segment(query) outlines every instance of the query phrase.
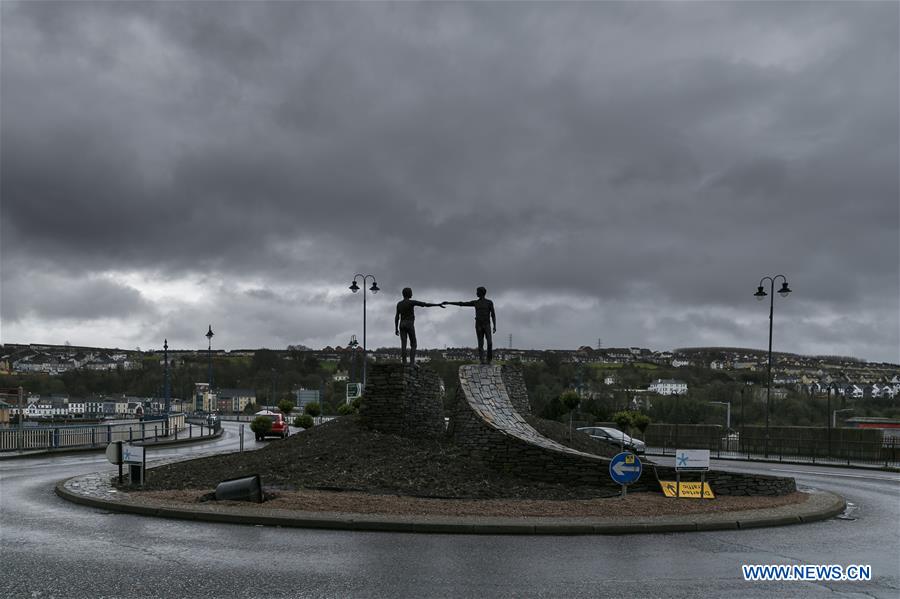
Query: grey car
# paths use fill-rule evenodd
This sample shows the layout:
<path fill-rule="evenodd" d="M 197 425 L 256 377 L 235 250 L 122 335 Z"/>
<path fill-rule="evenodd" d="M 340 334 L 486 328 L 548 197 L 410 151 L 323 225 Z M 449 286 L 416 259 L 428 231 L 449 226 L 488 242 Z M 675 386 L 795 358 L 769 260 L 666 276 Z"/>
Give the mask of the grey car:
<path fill-rule="evenodd" d="M 586 434 L 598 440 L 617 448 L 624 446 L 625 449 L 641 455 L 646 452 L 646 444 L 641 440 L 632 437 L 616 429 L 608 427 L 582 427 L 577 430 Z"/>

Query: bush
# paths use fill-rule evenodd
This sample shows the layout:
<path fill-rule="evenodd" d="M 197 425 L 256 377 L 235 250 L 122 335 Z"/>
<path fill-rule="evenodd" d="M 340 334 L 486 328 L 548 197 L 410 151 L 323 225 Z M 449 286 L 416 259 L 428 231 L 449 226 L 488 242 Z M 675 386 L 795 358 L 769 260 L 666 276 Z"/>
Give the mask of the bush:
<path fill-rule="evenodd" d="M 250 424 L 250 428 L 255 434 L 258 439 L 271 431 L 272 425 L 272 419 L 266 416 L 256 416 Z"/>
<path fill-rule="evenodd" d="M 306 429 L 310 428 L 314 426 L 314 421 L 312 416 L 308 414 L 303 414 L 303 415 L 295 417 L 293 424 L 296 427 Z"/>
<path fill-rule="evenodd" d="M 283 399 L 278 402 L 277 406 L 280 411 L 286 416 L 291 413 L 295 405 L 294 402 L 288 399 Z"/>
<path fill-rule="evenodd" d="M 317 402 L 310 402 L 304 407 L 305 414 L 310 416 L 314 418 L 321 415 L 321 405 Z"/>
<path fill-rule="evenodd" d="M 343 403 L 338 407 L 337 411 L 339 415 L 347 415 L 355 413 L 356 411 L 352 405 L 352 404 Z"/>
<path fill-rule="evenodd" d="M 578 407 L 581 400 L 581 398 L 577 392 L 571 389 L 565 391 L 561 394 L 560 399 L 561 404 L 565 407 L 567 411 L 571 411 Z"/>
<path fill-rule="evenodd" d="M 633 422 L 633 416 L 631 412 L 627 411 L 619 411 L 613 415 L 612 419 L 621 431 L 628 433 Z"/>
<path fill-rule="evenodd" d="M 651 421 L 649 417 L 645 414 L 641 413 L 634 413 L 632 417 L 632 426 L 639 430 L 643 438 L 647 428 Z"/>

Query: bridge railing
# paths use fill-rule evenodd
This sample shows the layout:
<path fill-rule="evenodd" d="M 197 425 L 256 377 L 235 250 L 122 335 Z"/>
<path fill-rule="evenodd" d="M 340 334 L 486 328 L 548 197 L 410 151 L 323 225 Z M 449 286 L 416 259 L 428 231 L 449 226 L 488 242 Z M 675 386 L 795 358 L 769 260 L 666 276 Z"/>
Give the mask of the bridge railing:
<path fill-rule="evenodd" d="M 0 451 L 28 450 L 70 448 L 101 447 L 116 441 L 141 442 L 152 442 L 188 436 L 203 435 L 203 428 L 186 423 L 183 415 L 177 414 L 162 420 L 135 421 L 90 425 L 29 426 L 0 429 Z M 195 434 L 195 428 L 201 429 Z"/>

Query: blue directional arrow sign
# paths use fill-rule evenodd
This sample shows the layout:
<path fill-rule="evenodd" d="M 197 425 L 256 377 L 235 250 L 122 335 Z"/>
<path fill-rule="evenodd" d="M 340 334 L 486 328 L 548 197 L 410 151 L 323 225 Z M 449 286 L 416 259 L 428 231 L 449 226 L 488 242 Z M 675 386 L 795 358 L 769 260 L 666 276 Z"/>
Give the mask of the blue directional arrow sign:
<path fill-rule="evenodd" d="M 613 457 L 610 463 L 609 470 L 612 480 L 618 484 L 623 485 L 627 485 L 636 482 L 640 477 L 642 470 L 642 465 L 638 457 L 634 454 L 630 452 L 622 452 Z"/>

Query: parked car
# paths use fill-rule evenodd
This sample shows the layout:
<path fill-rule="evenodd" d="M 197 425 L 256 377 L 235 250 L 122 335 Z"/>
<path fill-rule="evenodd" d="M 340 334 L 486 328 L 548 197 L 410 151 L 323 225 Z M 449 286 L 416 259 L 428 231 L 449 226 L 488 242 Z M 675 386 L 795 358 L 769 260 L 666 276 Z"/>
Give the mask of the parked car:
<path fill-rule="evenodd" d="M 581 427 L 576 430 L 587 434 L 593 438 L 617 448 L 623 447 L 623 436 L 624 438 L 624 448 L 635 453 L 643 454 L 646 450 L 646 444 L 641 440 L 632 437 L 616 429 L 607 427 Z"/>
<path fill-rule="evenodd" d="M 255 416 L 263 416 L 267 417 L 272 421 L 272 425 L 268 432 L 264 434 L 256 434 L 256 440 L 259 441 L 263 440 L 267 436 L 275 436 L 283 438 L 287 438 L 289 434 L 289 429 L 288 424 L 283 414 L 279 412 L 275 412 L 267 410 L 263 410 L 255 413 Z"/>

